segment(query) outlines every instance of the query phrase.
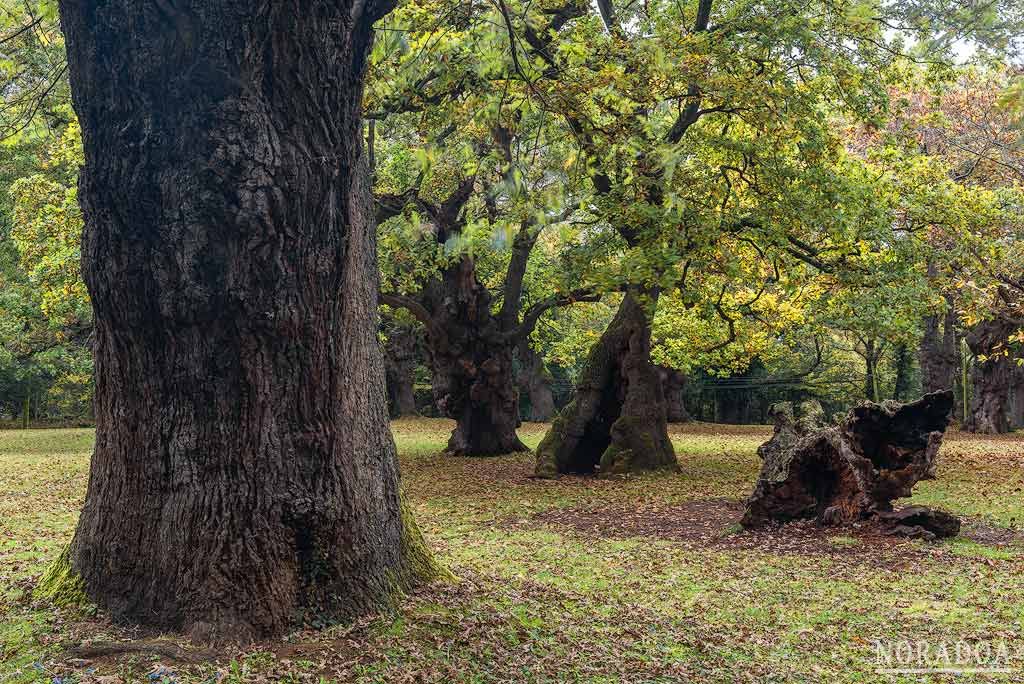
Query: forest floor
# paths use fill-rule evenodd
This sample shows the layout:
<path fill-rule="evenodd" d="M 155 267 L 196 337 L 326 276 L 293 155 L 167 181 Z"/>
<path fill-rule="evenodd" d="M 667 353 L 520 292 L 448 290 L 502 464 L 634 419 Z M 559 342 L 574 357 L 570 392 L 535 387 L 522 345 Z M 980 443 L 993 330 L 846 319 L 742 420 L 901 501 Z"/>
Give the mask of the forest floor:
<path fill-rule="evenodd" d="M 71 536 L 84 495 L 93 434 L 90 430 L 0 431 L 0 682 L 96 683 L 245 682 L 817 682 L 1024 681 L 1024 435 L 994 438 L 949 434 L 941 452 L 938 479 L 920 484 L 912 502 L 942 507 L 966 517 L 962 536 L 935 545 L 874 535 L 868 527 L 834 530 L 804 524 L 758 533 L 741 532 L 734 522 L 760 468 L 755 448 L 770 435 L 769 428 L 696 425 L 672 427 L 680 473 L 606 479 L 567 477 L 557 481 L 532 480 L 530 455 L 465 460 L 440 455 L 451 423 L 417 418 L 394 423 L 407 495 L 430 545 L 459 578 L 457 583 L 435 583 L 408 596 L 395 612 L 349 624 L 297 632 L 284 641 L 210 651 L 175 642 L 173 636 L 142 641 L 98 615 L 54 608 L 31 600 L 31 586 Z M 1001 666 L 1007 673 L 889 675 L 877 668 L 931 667 Z M 536 446 L 546 426 L 529 423 L 520 432 L 526 444 Z M 978 659 L 991 649 L 985 662 L 964 664 L 968 647 Z M 923 663 L 905 650 L 927 644 Z"/>

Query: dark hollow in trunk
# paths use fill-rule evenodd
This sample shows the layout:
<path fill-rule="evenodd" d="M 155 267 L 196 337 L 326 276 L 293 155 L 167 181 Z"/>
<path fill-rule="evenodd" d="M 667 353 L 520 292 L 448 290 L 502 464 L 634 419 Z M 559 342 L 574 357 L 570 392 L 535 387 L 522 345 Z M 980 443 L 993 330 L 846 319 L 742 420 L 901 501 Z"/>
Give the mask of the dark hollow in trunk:
<path fill-rule="evenodd" d="M 1000 434 L 1009 432 L 1010 428 L 1008 409 L 1010 389 L 1016 368 L 1016 360 L 1004 354 L 1010 336 L 1017 328 L 1012 321 L 999 318 L 978 323 L 966 336 L 967 345 L 974 355 L 986 355 L 986 360 L 976 359 L 970 378 L 972 389 L 968 417 L 963 427 L 966 431 L 987 434 Z"/>
<path fill-rule="evenodd" d="M 525 419 L 534 422 L 546 422 L 554 416 L 556 410 L 551 385 L 551 378 L 544 365 L 542 357 L 530 347 L 528 341 L 522 340 L 517 349 L 517 357 L 519 361 L 519 369 L 518 378 L 520 390 L 527 396 L 529 404 L 529 411 Z"/>
<path fill-rule="evenodd" d="M 407 326 L 396 326 L 390 330 L 384 347 L 387 392 L 389 412 L 392 418 L 418 415 L 415 394 L 415 370 L 417 366 L 418 356 L 417 332 L 414 328 Z"/>
<path fill-rule="evenodd" d="M 762 470 L 741 522 L 744 527 L 759 527 L 773 521 L 782 522 L 809 517 L 830 525 L 850 523 L 880 512 L 891 511 L 893 499 L 910 496 L 912 488 L 919 480 L 934 478 L 935 458 L 950 420 L 953 403 L 952 391 L 927 394 L 916 402 L 905 404 L 889 401 L 880 404 L 866 402 L 851 410 L 839 426 L 822 428 L 806 434 L 786 449 L 766 451 Z"/>
<path fill-rule="evenodd" d="M 515 433 L 518 423 L 518 393 L 513 373 L 515 338 L 505 333 L 491 309 L 491 295 L 477 277 L 473 260 L 467 256 L 443 271 L 440 279 L 428 285 L 425 295 L 431 315 L 428 331 L 428 346 L 434 377 L 434 396 L 441 413 L 457 421 L 446 450 L 451 454 L 478 456 L 497 455 L 528 450 Z"/>
<path fill-rule="evenodd" d="M 69 553 L 88 595 L 115 618 L 188 633 L 197 639 L 245 639 L 281 633 L 307 618 L 344 619 L 376 609 L 432 567 L 415 527 L 402 511 L 395 447 L 388 428 L 381 351 L 376 337 L 377 277 L 372 208 L 359 135 L 363 71 L 374 22 L 384 3 L 213 0 L 186 2 L 63 0 L 60 5 L 75 104 L 83 131 L 86 163 L 79 186 L 84 215 L 83 270 L 95 310 L 96 440 L 85 504 Z"/>
<path fill-rule="evenodd" d="M 672 423 L 686 423 L 691 422 L 692 418 L 685 406 L 683 397 L 687 380 L 685 374 L 675 369 L 659 365 L 658 370 L 666 402 L 667 422 Z"/>
<path fill-rule="evenodd" d="M 561 412 L 537 449 L 536 474 L 541 477 L 553 477 L 563 473 L 608 473 L 675 468 L 677 463 L 667 431 L 667 410 L 658 370 L 650 361 L 651 333 L 651 314 L 657 298 L 648 294 L 643 303 L 638 293 L 630 291 L 626 294 L 613 321 L 592 350 L 577 382 L 575 397 Z"/>

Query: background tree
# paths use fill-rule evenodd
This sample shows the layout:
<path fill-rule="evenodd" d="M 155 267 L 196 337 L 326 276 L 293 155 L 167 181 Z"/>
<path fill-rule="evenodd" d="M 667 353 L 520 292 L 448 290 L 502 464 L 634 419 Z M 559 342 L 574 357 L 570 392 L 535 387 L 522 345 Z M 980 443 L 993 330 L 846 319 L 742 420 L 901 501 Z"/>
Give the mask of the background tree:
<path fill-rule="evenodd" d="M 567 191 L 566 175 L 560 167 L 567 146 L 519 92 L 508 88 L 497 92 L 481 75 L 497 78 L 513 66 L 486 51 L 494 30 L 456 10 L 454 35 L 442 34 L 435 44 L 436 16 L 422 14 L 423 6 L 411 5 L 391 18 L 403 31 L 404 40 L 431 45 L 432 57 L 460 75 L 459 81 L 448 74 L 438 96 L 425 97 L 427 76 L 406 83 L 402 77 L 419 56 L 385 44 L 374 70 L 378 86 L 367 107 L 378 120 L 374 127 L 377 152 L 377 216 L 382 226 L 382 269 L 388 277 L 382 302 L 408 310 L 424 324 L 436 402 L 444 414 L 457 421 L 447 451 L 462 455 L 491 455 L 526 450 L 516 434 L 519 418 L 519 383 L 532 392 L 531 406 L 544 404 L 542 370 L 528 343 L 539 318 L 550 309 L 597 296 L 588 287 L 563 287 L 565 276 L 552 278 L 531 293 L 528 280 L 542 235 L 573 216 L 580 202 Z"/>

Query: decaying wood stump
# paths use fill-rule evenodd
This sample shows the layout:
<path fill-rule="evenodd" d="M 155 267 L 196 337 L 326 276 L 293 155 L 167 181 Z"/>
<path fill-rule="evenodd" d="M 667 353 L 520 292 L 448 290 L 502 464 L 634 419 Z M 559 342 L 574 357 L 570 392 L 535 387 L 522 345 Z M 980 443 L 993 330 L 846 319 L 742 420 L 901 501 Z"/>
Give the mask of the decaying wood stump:
<path fill-rule="evenodd" d="M 770 522 L 813 518 L 830 525 L 854 522 L 878 513 L 892 511 L 892 500 L 910 495 L 912 487 L 920 480 L 934 478 L 935 460 L 944 432 L 950 421 L 953 404 L 952 391 L 930 393 L 914 403 L 902 404 L 891 401 L 880 403 L 866 402 L 852 409 L 838 426 L 818 428 L 802 435 L 788 447 L 759 450 L 764 460 L 761 474 L 740 524 L 747 528 L 758 527 Z"/>

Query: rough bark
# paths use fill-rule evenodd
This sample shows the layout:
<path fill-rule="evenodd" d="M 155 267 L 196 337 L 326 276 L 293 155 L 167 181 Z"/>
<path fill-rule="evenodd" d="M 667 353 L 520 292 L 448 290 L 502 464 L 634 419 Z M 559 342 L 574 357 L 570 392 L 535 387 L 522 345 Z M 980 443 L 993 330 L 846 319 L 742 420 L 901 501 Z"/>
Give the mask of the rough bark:
<path fill-rule="evenodd" d="M 537 449 L 536 474 L 541 477 L 553 477 L 563 473 L 613 473 L 678 467 L 667 431 L 667 410 L 658 370 L 650 361 L 651 333 L 651 315 L 657 299 L 656 293 L 645 295 L 631 290 L 625 296 L 613 321 L 592 350 L 580 374 L 574 399 L 561 412 Z"/>
<path fill-rule="evenodd" d="M 384 350 L 385 354 L 386 385 L 387 389 L 389 411 L 392 418 L 418 415 L 415 396 L 415 371 L 418 359 L 418 348 L 416 330 L 407 326 L 395 326 L 389 330 Z"/>
<path fill-rule="evenodd" d="M 967 420 L 963 427 L 966 431 L 987 434 L 1001 434 L 1009 431 L 1008 407 L 1010 388 L 1016 364 L 1015 360 L 1005 354 L 1008 337 L 1017 329 L 1013 322 L 998 318 L 978 323 L 966 336 L 967 345 L 975 356 L 986 356 L 984 360 L 977 358 L 971 372 L 972 392 Z"/>
<path fill-rule="evenodd" d="M 684 405 L 683 395 L 687 380 L 685 374 L 675 369 L 659 365 L 658 369 L 666 401 L 667 421 L 671 423 L 684 423 L 691 422 L 692 418 Z"/>
<path fill-rule="evenodd" d="M 71 563 L 87 594 L 115 618 L 188 633 L 197 638 L 243 639 L 281 633 L 305 618 L 343 619 L 379 608 L 403 586 L 432 571 L 420 537 L 400 501 L 396 452 L 387 424 L 381 352 L 376 336 L 377 269 L 368 183 L 359 137 L 362 79 L 374 21 L 387 3 L 216 0 L 160 2 L 62 0 L 60 8 L 67 41 L 73 97 L 83 132 L 86 162 L 78 193 L 86 216 L 81 263 L 94 308 L 97 430 L 87 496 L 70 551 Z"/>
<path fill-rule="evenodd" d="M 552 307 L 568 305 L 576 301 L 593 301 L 598 297 L 587 290 L 551 297 L 522 310 L 522 296 L 527 263 L 543 226 L 528 220 L 522 222 L 514 240 L 502 290 L 502 301 L 499 311 L 492 311 L 492 297 L 477 275 L 475 262 L 471 255 L 465 255 L 449 264 L 419 292 L 413 295 L 385 295 L 385 304 L 407 308 L 426 326 L 428 348 L 433 374 L 435 399 L 439 410 L 457 423 L 449 442 L 448 452 L 461 455 L 496 455 L 526 450 L 515 431 L 519 423 L 518 388 L 514 378 L 513 360 L 516 348 L 525 342 L 542 314 Z M 401 195 L 377 198 L 377 215 L 381 218 L 392 216 L 410 203 L 416 203 L 432 220 L 436 242 L 443 245 L 466 226 L 465 205 L 473 195 L 474 179 L 467 179 L 439 206 L 418 198 L 415 188 Z M 568 218 L 575 206 L 564 209 L 563 216 Z"/>
<path fill-rule="evenodd" d="M 878 404 L 866 402 L 851 410 L 839 426 L 823 428 L 801 437 L 790 448 L 767 453 L 760 476 L 741 522 L 746 527 L 758 527 L 772 521 L 784 522 L 804 518 L 814 518 L 824 524 L 850 523 L 880 512 L 891 511 L 893 499 L 910 496 L 912 488 L 919 480 L 934 478 L 935 459 L 953 407 L 952 391 L 927 394 L 914 403 L 905 404 L 889 401 Z"/>
<path fill-rule="evenodd" d="M 551 379 L 544 365 L 542 357 L 530 347 L 527 340 L 522 340 L 517 349 L 519 368 L 518 380 L 520 389 L 528 398 L 530 408 L 526 420 L 534 422 L 545 422 L 550 420 L 554 415 L 556 411 L 554 398 L 551 387 Z"/>
<path fill-rule="evenodd" d="M 434 397 L 442 413 L 456 420 L 456 425 L 446 449 L 452 454 L 477 456 L 496 455 L 528 450 L 515 434 L 518 423 L 518 392 L 513 373 L 515 339 L 505 333 L 491 309 L 491 295 L 477 277 L 473 259 L 467 256 L 442 272 L 441 278 L 428 285 L 424 296 L 430 312 L 430 323 L 427 334 L 429 354 L 434 375 Z"/>

